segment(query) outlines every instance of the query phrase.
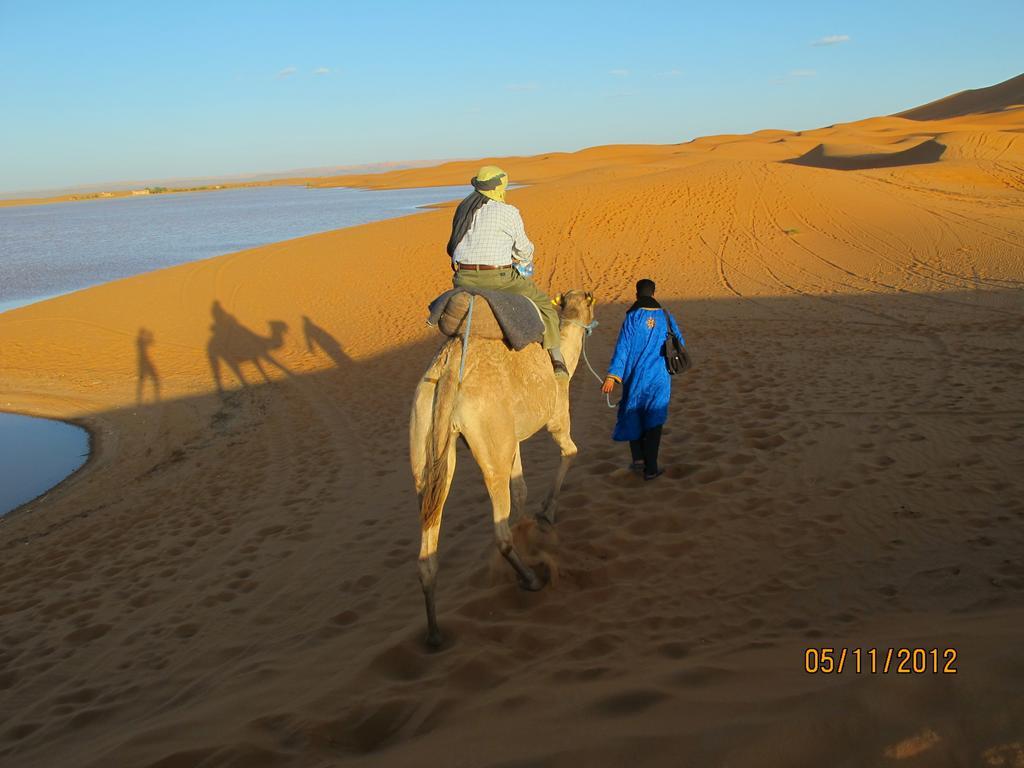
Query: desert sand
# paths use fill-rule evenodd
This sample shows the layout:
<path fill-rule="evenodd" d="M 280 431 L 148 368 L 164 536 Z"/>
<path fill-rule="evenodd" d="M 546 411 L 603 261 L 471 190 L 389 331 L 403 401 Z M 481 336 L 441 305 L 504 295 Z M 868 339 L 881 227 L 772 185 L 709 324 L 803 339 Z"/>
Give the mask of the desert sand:
<path fill-rule="evenodd" d="M 582 287 L 597 293 L 599 327 L 587 349 L 599 371 L 606 363 L 637 278 L 650 277 L 684 329 L 696 366 L 677 383 L 662 452 L 667 475 L 647 484 L 625 472 L 628 450 L 610 441 L 613 414 L 582 367 L 572 381 L 574 437 L 580 448 L 553 532 L 522 521 L 517 529 L 526 560 L 550 565 L 552 583 L 540 593 L 524 593 L 493 547 L 489 504 L 475 464 L 462 448 L 441 534 L 438 605 L 447 645 L 428 652 L 417 572 L 418 510 L 408 464 L 407 426 L 412 391 L 442 340 L 424 324 L 426 303 L 448 286 L 447 241 L 452 206 L 403 219 L 311 236 L 112 283 L 0 315 L 0 408 L 80 422 L 94 434 L 94 454 L 82 472 L 0 522 L 0 764 L 20 768 L 242 766 L 1024 766 L 1024 410 L 1020 402 L 1024 352 L 1024 110 L 1017 89 L 929 106 L 926 111 L 798 132 L 774 130 L 665 146 L 621 146 L 498 161 L 523 188 L 509 192 L 537 246 L 537 282 L 552 293 Z M 955 648 L 957 674 L 805 674 L 807 648 Z M 348 184 L 406 186 L 465 183 L 482 160 L 345 180 Z M 526 477 L 536 507 L 558 463 L 557 449 L 543 434 L 523 446 Z M 226 391 L 218 395 L 211 356 Z"/>

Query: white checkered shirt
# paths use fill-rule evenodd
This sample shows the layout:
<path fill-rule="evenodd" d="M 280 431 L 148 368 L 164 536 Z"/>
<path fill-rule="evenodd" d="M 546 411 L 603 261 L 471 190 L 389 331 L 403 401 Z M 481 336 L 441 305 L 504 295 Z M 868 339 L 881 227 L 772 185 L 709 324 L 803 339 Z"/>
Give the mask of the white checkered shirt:
<path fill-rule="evenodd" d="M 515 261 L 524 264 L 531 263 L 535 247 L 527 237 L 521 215 L 515 206 L 495 200 L 490 200 L 476 211 L 472 225 L 455 250 L 453 260 L 463 264 L 508 265 Z"/>

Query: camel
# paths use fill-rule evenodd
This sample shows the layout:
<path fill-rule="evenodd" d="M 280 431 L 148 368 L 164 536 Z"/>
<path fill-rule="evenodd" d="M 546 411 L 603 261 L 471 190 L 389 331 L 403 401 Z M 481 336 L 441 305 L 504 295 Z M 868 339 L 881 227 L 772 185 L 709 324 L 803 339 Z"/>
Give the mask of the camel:
<path fill-rule="evenodd" d="M 270 351 L 283 346 L 287 324 L 282 321 L 268 321 L 271 332 L 269 337 L 262 336 L 241 325 L 234 316 L 224 310 L 218 301 L 214 301 L 211 310 L 214 321 L 210 328 L 211 336 L 207 345 L 208 359 L 218 392 L 223 393 L 219 360 L 223 360 L 234 373 L 244 388 L 249 384 L 241 373 L 240 364 L 244 362 L 252 362 L 268 383 L 269 377 L 260 362 L 261 358 L 272 364 L 286 374 L 290 374 L 289 370 L 270 355 Z"/>
<path fill-rule="evenodd" d="M 554 525 L 558 495 L 577 449 L 570 435 L 569 380 L 554 378 L 548 354 L 536 343 L 517 352 L 510 350 L 504 341 L 470 337 L 463 376 L 459 383 L 463 339 L 454 337 L 444 343 L 416 389 L 410 423 L 410 453 L 413 476 L 420 503 L 422 537 L 418 568 L 426 605 L 429 646 L 438 647 L 442 641 L 435 610 L 435 585 L 438 566 L 437 550 L 443 508 L 455 471 L 457 437 L 462 436 L 480 467 L 492 504 L 494 531 L 497 548 L 515 570 L 522 588 L 535 592 L 544 586 L 543 580 L 521 560 L 513 546 L 509 517 L 524 512 L 527 496 L 519 445 L 544 426 L 560 448 L 561 461 L 552 486 L 538 519 Z M 584 338 L 593 321 L 594 301 L 593 293 L 575 290 L 554 298 L 561 316 L 561 349 L 571 377 L 578 365 Z"/>

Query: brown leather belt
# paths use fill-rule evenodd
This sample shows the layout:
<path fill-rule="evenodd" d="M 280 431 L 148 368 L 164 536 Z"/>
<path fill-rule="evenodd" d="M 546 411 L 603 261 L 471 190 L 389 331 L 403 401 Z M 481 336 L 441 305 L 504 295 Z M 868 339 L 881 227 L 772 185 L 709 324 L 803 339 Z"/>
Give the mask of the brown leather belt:
<path fill-rule="evenodd" d="M 509 269 L 513 266 L 510 264 L 504 265 L 468 264 L 458 263 L 458 269 L 461 270 L 465 269 L 477 271 L 484 270 L 490 270 Z"/>

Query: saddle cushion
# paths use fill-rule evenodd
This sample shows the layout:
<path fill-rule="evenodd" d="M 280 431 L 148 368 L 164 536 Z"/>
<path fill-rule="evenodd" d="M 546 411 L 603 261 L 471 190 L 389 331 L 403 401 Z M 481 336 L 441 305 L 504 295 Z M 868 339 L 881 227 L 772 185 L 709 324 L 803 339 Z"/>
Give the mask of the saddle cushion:
<path fill-rule="evenodd" d="M 430 304 L 428 324 L 437 326 L 445 336 L 462 336 L 466 329 L 471 298 L 475 295 L 470 331 L 470 338 L 504 340 L 515 350 L 523 349 L 530 343 L 542 341 L 544 328 L 539 309 L 528 297 L 500 291 L 470 291 L 460 288 L 445 292 Z"/>

